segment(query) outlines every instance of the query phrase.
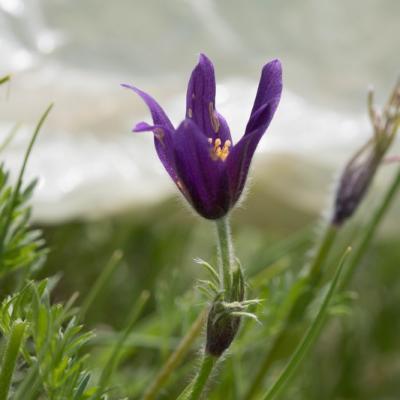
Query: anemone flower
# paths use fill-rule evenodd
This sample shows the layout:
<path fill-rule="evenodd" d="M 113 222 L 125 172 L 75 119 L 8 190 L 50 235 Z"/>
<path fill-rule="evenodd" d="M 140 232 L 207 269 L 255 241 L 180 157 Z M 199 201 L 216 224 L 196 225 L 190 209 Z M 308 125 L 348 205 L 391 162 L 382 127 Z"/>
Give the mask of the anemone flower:
<path fill-rule="evenodd" d="M 188 85 L 186 105 L 186 117 L 176 129 L 161 107 L 151 96 L 135 87 L 127 84 L 121 85 L 132 90 L 141 97 L 149 108 L 153 121 L 152 125 L 140 121 L 132 131 L 139 132 L 150 131 L 154 133 L 154 142 L 157 153 L 166 170 L 182 194 L 196 211 L 205 218 L 214 220 L 224 217 L 238 201 L 244 189 L 252 158 L 259 142 L 270 123 L 280 100 L 282 89 L 282 71 L 280 62 L 276 60 L 269 62 L 263 68 L 254 104 L 243 137 L 234 145 L 227 122 L 216 110 L 215 104 L 216 84 L 213 64 L 205 55 L 201 54 L 197 65 L 193 71 Z"/>

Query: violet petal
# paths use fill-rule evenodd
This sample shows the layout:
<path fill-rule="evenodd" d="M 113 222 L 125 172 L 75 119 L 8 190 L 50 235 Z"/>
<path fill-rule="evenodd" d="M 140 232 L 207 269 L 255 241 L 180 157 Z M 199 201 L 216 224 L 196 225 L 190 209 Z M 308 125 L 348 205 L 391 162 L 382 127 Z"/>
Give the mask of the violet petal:
<path fill-rule="evenodd" d="M 246 135 L 253 132 L 257 129 L 262 128 L 265 132 L 272 119 L 280 100 L 282 91 L 282 68 L 279 60 L 275 60 L 270 62 L 263 67 L 261 76 L 255 100 L 245 132 Z"/>
<path fill-rule="evenodd" d="M 215 109 L 215 102 L 216 88 L 214 68 L 212 63 L 205 55 L 201 54 L 198 62 L 191 75 L 188 86 L 187 93 L 187 106 L 186 117 L 191 119 L 197 124 L 204 135 L 208 138 L 214 139 L 218 137 L 224 142 L 231 139 L 229 128 L 225 120 Z"/>
<path fill-rule="evenodd" d="M 155 125 L 163 126 L 169 129 L 169 130 L 173 130 L 174 128 L 172 124 L 162 108 L 151 96 L 137 88 L 131 85 L 127 84 L 122 84 L 120 85 L 133 91 L 141 97 L 148 107 L 152 116 L 153 121 Z"/>

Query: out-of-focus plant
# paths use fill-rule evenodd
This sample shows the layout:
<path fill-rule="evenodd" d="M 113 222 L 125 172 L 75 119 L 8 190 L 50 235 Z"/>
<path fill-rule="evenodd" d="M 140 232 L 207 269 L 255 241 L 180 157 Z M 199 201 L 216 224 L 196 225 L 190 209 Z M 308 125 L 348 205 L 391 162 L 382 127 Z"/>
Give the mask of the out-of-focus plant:
<path fill-rule="evenodd" d="M 292 345 L 288 345 L 288 341 L 300 324 L 304 322 L 304 317 L 309 305 L 316 296 L 323 276 L 323 268 L 327 262 L 331 250 L 344 223 L 351 218 L 362 202 L 372 183 L 376 173 L 392 143 L 397 133 L 400 122 L 400 81 L 395 86 L 386 104 L 382 110 L 378 111 L 373 101 L 373 90 L 368 93 L 368 110 L 373 130 L 373 137 L 355 153 L 344 169 L 335 193 L 335 200 L 332 215 L 321 238 L 317 243 L 317 249 L 310 264 L 306 268 L 302 276 L 293 286 L 289 295 L 291 302 L 286 318 L 270 349 L 266 354 L 254 379 L 250 384 L 245 399 L 249 400 L 255 397 L 265 377 L 276 360 L 280 358 L 293 348 L 293 340 Z M 350 262 L 348 269 L 345 273 L 345 281 L 348 282 L 350 278 L 367 247 L 378 225 L 399 187 L 399 178 L 397 175 L 387 193 L 368 225 Z M 342 289 L 346 286 L 342 284 Z"/>
<path fill-rule="evenodd" d="M 77 312 L 72 306 L 76 296 L 72 296 L 66 304 L 51 304 L 50 295 L 58 279 L 48 279 L 37 281 L 29 279 L 45 261 L 46 251 L 40 231 L 32 229 L 30 223 L 30 207 L 28 203 L 36 182 L 24 186 L 24 174 L 29 156 L 37 136 L 52 107 L 50 105 L 37 125 L 25 155 L 20 172 L 15 184 L 8 184 L 9 174 L 1 164 L 0 171 L 0 283 L 11 275 L 20 275 L 9 295 L 0 294 L 0 343 L 3 349 L 1 358 L 0 381 L 0 400 L 26 400 L 43 398 L 84 400 L 105 398 L 102 393 L 108 389 L 104 384 L 102 392 L 90 382 L 91 374 L 86 367 L 88 355 L 81 351 L 83 346 L 92 338 L 92 332 L 85 332 L 75 316 Z M 2 84 L 9 79 L 1 79 Z"/>
<path fill-rule="evenodd" d="M 201 397 L 218 364 L 219 383 L 212 386 L 206 397 L 212 400 L 224 398 L 236 400 L 257 398 L 272 399 L 284 391 L 292 390 L 291 379 L 313 344 L 329 315 L 348 314 L 354 294 L 345 290 L 353 273 L 369 246 L 379 224 L 400 188 L 400 169 L 360 234 L 349 240 L 343 227 L 361 204 L 396 134 L 399 124 L 400 93 L 398 83 L 384 110 L 377 112 L 370 94 L 368 105 L 374 132 L 373 138 L 347 163 L 337 186 L 332 214 L 309 262 L 302 268 L 305 253 L 310 245 L 310 230 L 289 237 L 274 247 L 265 245 L 265 239 L 257 245 L 247 238 L 250 249 L 243 246 L 247 267 L 246 274 L 234 251 L 229 218 L 244 190 L 251 161 L 258 143 L 268 126 L 278 105 L 282 87 L 280 62 L 274 61 L 264 67 L 253 108 L 243 138 L 233 146 L 228 126 L 215 107 L 215 81 L 213 64 L 202 54 L 189 82 L 185 120 L 176 130 L 162 109 L 149 95 L 129 85 L 149 106 L 154 124 L 138 123 L 133 130 L 153 132 L 156 150 L 162 163 L 184 198 L 198 214 L 216 224 L 216 263 L 196 259 L 208 277 L 197 282 L 197 292 L 180 282 L 180 272 L 167 272 L 167 279 L 155 271 L 144 270 L 149 287 L 137 282 L 119 283 L 117 295 L 103 295 L 115 274 L 121 279 L 120 270 L 114 274 L 124 257 L 122 251 L 117 250 L 83 296 L 81 308 L 75 307 L 76 293 L 63 303 L 53 303 L 52 298 L 60 277 L 35 280 L 36 273 L 49 256 L 41 233 L 31 227 L 29 200 L 35 184 L 25 185 L 24 173 L 34 141 L 51 108 L 47 109 L 37 126 L 15 183 L 11 184 L 5 166 L 0 167 L 0 286 L 8 285 L 0 297 L 0 400 L 51 399 L 115 399 L 125 396 L 145 399 L 197 399 Z M 83 329 L 86 318 L 96 306 L 129 297 L 119 287 L 136 285 L 136 299 L 131 305 L 129 299 L 125 303 L 129 310 L 122 312 L 111 306 L 104 312 L 122 314 L 120 330 L 99 328 L 96 335 Z M 155 264 L 160 264 L 175 253 L 187 235 L 186 229 L 159 246 L 149 233 L 152 224 L 145 220 L 135 234 L 147 248 L 139 254 L 147 264 L 152 264 L 145 256 L 150 254 Z M 193 380 L 187 385 L 187 377 L 192 373 L 194 356 L 203 330 L 205 334 L 200 363 Z M 351 242 L 353 252 L 339 263 L 336 255 L 343 252 L 342 243 Z M 280 374 L 270 373 L 277 361 L 286 361 Z M 0 152 L 7 146 L 15 133 L 15 128 L 0 146 Z M 72 230 L 76 248 L 83 243 L 81 235 Z M 131 243 L 131 233 L 127 228 L 120 237 Z M 73 269 L 79 272 L 79 279 L 89 271 L 82 271 L 82 262 Z M 142 320 L 138 318 L 147 304 L 151 310 Z M 107 251 L 121 248 L 112 241 Z M 109 256 L 102 248 L 99 261 Z M 154 296 L 149 303 L 150 291 L 151 285 Z M 167 214 L 163 205 L 159 215 Z M 261 358 L 261 365 L 254 371 Z"/>
<path fill-rule="evenodd" d="M 40 267 L 44 260 L 46 251 L 44 247 L 44 243 L 41 237 L 41 231 L 30 229 L 30 207 L 26 204 L 30 199 L 37 182 L 36 180 L 23 187 L 23 179 L 28 159 L 32 150 L 35 140 L 46 118 L 52 107 L 51 105 L 42 116 L 35 130 L 27 150 L 15 185 L 9 185 L 9 174 L 5 169 L 4 165 L 0 165 L 0 207 L 1 211 L 0 218 L 0 277 L 10 272 L 20 268 L 27 268 L 27 275 Z"/>

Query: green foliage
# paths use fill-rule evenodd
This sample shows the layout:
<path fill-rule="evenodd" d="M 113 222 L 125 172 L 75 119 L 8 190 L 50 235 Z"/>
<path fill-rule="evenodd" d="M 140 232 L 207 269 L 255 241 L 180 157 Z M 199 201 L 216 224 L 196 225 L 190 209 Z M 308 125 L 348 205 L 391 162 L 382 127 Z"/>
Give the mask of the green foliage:
<path fill-rule="evenodd" d="M 19 292 L 4 299 L 0 305 L 0 330 L 4 337 L 8 337 L 16 321 L 24 321 L 27 327 L 24 337 L 24 342 L 21 349 L 21 359 L 17 367 L 16 379 L 14 383 L 14 399 L 35 399 L 44 395 L 48 398 L 55 399 L 84 399 L 95 398 L 95 389 L 87 387 L 90 375 L 84 368 L 85 362 L 87 356 L 79 354 L 80 350 L 92 337 L 92 332 L 82 332 L 82 326 L 78 324 L 75 317 L 71 316 L 71 311 L 67 305 L 58 304 L 52 305 L 50 301 L 50 289 L 53 283 L 47 279 L 39 282 L 30 282 Z"/>
<path fill-rule="evenodd" d="M 165 202 L 142 213 L 125 214 L 92 222 L 71 222 L 62 226 L 42 227 L 43 234 L 31 226 L 29 202 L 36 183 L 25 184 L 23 176 L 34 141 L 51 107 L 50 106 L 37 125 L 16 182 L 12 184 L 4 165 L 0 169 L 0 400 L 54 400 L 139 399 L 159 379 L 158 400 L 176 399 L 193 376 L 199 350 L 204 342 L 199 315 L 205 314 L 207 303 L 221 296 L 221 280 L 214 268 L 216 255 L 208 224 L 194 224 L 175 207 L 175 202 Z M 398 356 L 400 352 L 398 306 L 400 300 L 398 279 L 399 239 L 381 241 L 371 247 L 371 239 L 399 188 L 400 171 L 380 205 L 367 223 L 356 221 L 357 235 L 353 226 L 340 232 L 339 242 L 334 243 L 331 256 L 326 258 L 321 283 L 307 300 L 305 313 L 293 313 L 300 318 L 290 328 L 268 368 L 271 373 L 262 379 L 257 396 L 274 384 L 274 377 L 299 343 L 296 361 L 303 361 L 304 351 L 316 342 L 298 377 L 285 386 L 285 398 L 314 400 L 348 398 L 356 400 L 374 400 L 378 398 L 396 398 L 400 390 Z M 312 240 L 319 241 L 319 234 L 314 238 L 308 225 L 293 234 L 293 226 L 300 226 L 308 219 L 299 215 L 300 223 L 267 230 L 261 220 L 260 210 L 254 208 L 253 225 L 242 222 L 236 240 L 248 284 L 246 290 L 249 300 L 220 302 L 224 309 L 215 318 L 216 324 L 227 313 L 241 320 L 241 327 L 227 355 L 216 368 L 218 376 L 208 389 L 207 398 L 211 400 L 227 399 L 243 400 L 264 357 L 274 344 L 300 294 L 307 292 L 309 283 L 303 274 Z M 337 256 L 350 241 L 356 244 L 338 294 L 332 295 L 339 275 L 334 276 L 331 265 L 336 265 Z M 342 318 L 326 325 L 322 338 L 318 341 L 314 329 L 300 342 L 312 320 L 321 322 L 321 308 L 324 316 L 334 315 Z M 359 265 L 364 266 L 351 291 L 345 288 Z M 232 288 L 243 293 L 242 275 L 233 275 Z M 194 321 L 196 326 L 192 336 L 182 346 L 181 339 L 187 335 Z M 195 278 L 206 295 L 206 299 L 192 288 Z M 15 134 L 15 129 L 0 146 L 0 153 Z M 265 221 L 275 212 L 264 205 Z M 200 254 L 211 262 L 192 260 Z M 77 290 L 81 293 L 80 308 L 76 306 Z M 43 236 L 48 240 L 52 252 L 48 254 Z M 91 326 L 94 332 L 88 332 L 82 324 Z M 366 252 L 370 256 L 361 263 Z"/>
<path fill-rule="evenodd" d="M 5 288 L 4 281 L 19 272 L 18 279 L 11 280 L 10 295 L 5 295 L 4 289 L 0 301 L 0 344 L 3 349 L 0 377 L 0 399 L 30 400 L 42 398 L 58 400 L 92 400 L 104 398 L 103 391 L 107 390 L 105 385 L 100 389 L 91 383 L 91 374 L 87 369 L 88 354 L 81 349 L 93 338 L 92 332 L 85 332 L 77 317 L 77 310 L 72 308 L 76 296 L 72 296 L 66 303 L 52 303 L 50 296 L 58 280 L 54 278 L 38 281 L 28 280 L 45 262 L 47 253 L 41 231 L 31 228 L 30 222 L 31 210 L 29 202 L 37 181 L 23 187 L 23 176 L 33 144 L 52 106 L 50 106 L 39 121 L 27 150 L 18 178 L 14 185 L 9 183 L 9 174 L 3 165 L 0 166 L 0 284 Z M 1 79 L 0 84 L 8 80 Z"/>
<path fill-rule="evenodd" d="M 30 228 L 30 219 L 31 211 L 28 204 L 37 181 L 34 181 L 24 188 L 17 191 L 15 187 L 9 184 L 9 174 L 1 164 L 0 169 L 0 274 L 0 278 L 5 275 L 18 269 L 24 268 L 32 272 L 38 269 L 43 263 L 45 259 L 46 251 L 40 230 Z"/>

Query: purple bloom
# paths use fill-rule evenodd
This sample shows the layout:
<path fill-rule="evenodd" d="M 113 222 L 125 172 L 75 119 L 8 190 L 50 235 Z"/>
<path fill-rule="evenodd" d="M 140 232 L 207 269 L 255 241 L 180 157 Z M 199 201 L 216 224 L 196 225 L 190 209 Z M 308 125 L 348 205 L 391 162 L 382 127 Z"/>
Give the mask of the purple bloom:
<path fill-rule="evenodd" d="M 176 130 L 163 110 L 151 96 L 133 86 L 123 85 L 138 94 L 149 107 L 153 121 L 153 126 L 143 122 L 138 123 L 133 130 L 137 132 L 150 131 L 154 133 L 155 148 L 162 163 L 182 194 L 200 215 L 208 219 L 217 219 L 226 215 L 239 199 L 244 187 L 253 155 L 260 140 L 270 123 L 280 100 L 282 89 L 282 72 L 280 62 L 276 59 L 263 67 L 256 97 L 244 135 L 237 144 L 233 145 L 229 128 L 224 118 L 216 111 L 215 104 L 216 85 L 213 64 L 205 55 L 201 54 L 197 65 L 193 71 L 188 85 L 186 111 L 186 117 Z"/>

